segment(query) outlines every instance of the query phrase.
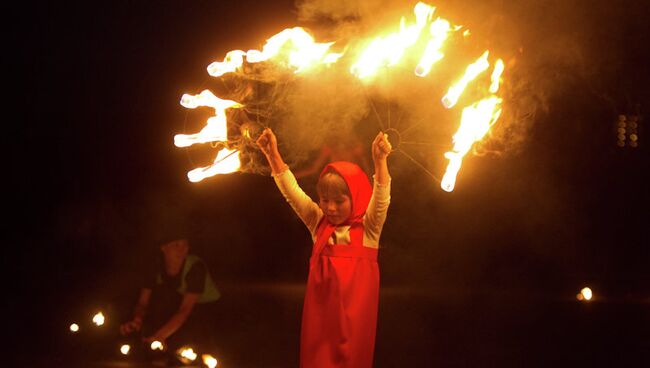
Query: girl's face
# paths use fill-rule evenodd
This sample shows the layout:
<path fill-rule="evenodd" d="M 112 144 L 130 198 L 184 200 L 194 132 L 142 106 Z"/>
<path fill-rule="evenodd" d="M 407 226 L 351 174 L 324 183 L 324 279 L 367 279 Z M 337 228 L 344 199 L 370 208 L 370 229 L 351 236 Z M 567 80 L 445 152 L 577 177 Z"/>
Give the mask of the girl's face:
<path fill-rule="evenodd" d="M 350 197 L 348 195 L 340 194 L 336 195 L 328 194 L 321 194 L 320 196 L 319 205 L 324 214 L 329 222 L 334 225 L 339 225 L 346 221 L 350 217 L 352 209 Z"/>

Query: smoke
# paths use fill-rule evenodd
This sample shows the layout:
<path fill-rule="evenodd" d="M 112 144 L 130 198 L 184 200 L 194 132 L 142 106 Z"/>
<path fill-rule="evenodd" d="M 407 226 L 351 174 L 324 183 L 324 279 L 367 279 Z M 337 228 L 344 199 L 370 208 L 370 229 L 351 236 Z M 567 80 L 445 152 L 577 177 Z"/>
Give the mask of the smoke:
<path fill-rule="evenodd" d="M 307 75 L 296 82 L 287 97 L 287 110 L 282 123 L 278 128 L 278 135 L 282 138 L 283 146 L 289 155 L 288 160 L 294 162 L 300 162 L 309 157 L 309 153 L 317 150 L 325 144 L 339 139 L 343 139 L 350 134 L 354 134 L 355 125 L 367 114 L 368 107 L 362 86 L 348 73 L 342 72 L 336 67 L 318 74 Z"/>
<path fill-rule="evenodd" d="M 492 57 L 502 57 L 507 64 L 501 94 L 504 98 L 504 112 L 489 138 L 481 147 L 481 151 L 498 153 L 517 152 L 526 141 L 531 128 L 539 118 L 549 112 L 555 99 L 566 98 L 578 88 L 601 103 L 612 104 L 616 97 L 604 85 L 615 78 L 615 74 L 621 67 L 622 46 L 631 23 L 643 17 L 635 16 L 643 7 L 642 1 L 628 3 L 624 6 L 612 6 L 609 2 L 578 0 L 539 0 L 520 2 L 509 2 L 501 0 L 476 1 L 472 0 L 427 2 L 437 7 L 434 16 L 440 16 L 471 30 L 472 45 L 463 45 L 468 51 L 478 53 L 489 48 Z M 412 16 L 411 10 L 415 2 L 381 0 L 341 1 L 321 0 L 299 0 L 296 4 L 300 21 L 329 27 L 329 33 L 345 41 L 372 36 L 384 27 L 393 27 L 401 16 Z M 441 91 L 434 88 L 423 90 L 420 85 L 418 98 L 407 99 L 408 92 L 417 84 L 416 78 L 411 75 L 403 79 L 395 78 L 390 87 L 393 97 L 409 103 L 406 108 L 417 121 L 431 107 L 429 101 L 438 101 Z M 434 83 L 446 85 L 450 79 L 444 73 L 452 73 L 449 68 L 436 75 Z M 467 61 L 456 55 L 455 64 Z"/>

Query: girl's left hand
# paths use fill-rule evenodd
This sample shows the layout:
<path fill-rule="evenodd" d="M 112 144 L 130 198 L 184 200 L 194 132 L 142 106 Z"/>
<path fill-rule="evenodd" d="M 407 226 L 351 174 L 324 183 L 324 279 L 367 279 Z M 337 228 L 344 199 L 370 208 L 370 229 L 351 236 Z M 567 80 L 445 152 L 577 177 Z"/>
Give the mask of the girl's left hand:
<path fill-rule="evenodd" d="M 392 150 L 392 146 L 388 140 L 388 136 L 382 132 L 379 132 L 372 144 L 372 157 L 375 162 L 379 160 L 385 160 Z"/>

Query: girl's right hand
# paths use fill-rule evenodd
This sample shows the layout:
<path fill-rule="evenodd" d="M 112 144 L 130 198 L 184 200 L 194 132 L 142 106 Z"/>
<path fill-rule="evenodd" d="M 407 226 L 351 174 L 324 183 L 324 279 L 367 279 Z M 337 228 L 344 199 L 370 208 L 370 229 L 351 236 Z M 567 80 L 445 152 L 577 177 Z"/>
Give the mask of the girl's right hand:
<path fill-rule="evenodd" d="M 275 135 L 270 128 L 266 128 L 259 137 L 256 142 L 258 146 L 267 157 L 268 157 L 278 152 L 277 147 L 277 139 Z"/>
<path fill-rule="evenodd" d="M 388 139 L 388 135 L 380 131 L 372 143 L 372 154 L 373 160 L 376 164 L 381 161 L 385 161 L 387 157 L 392 151 L 392 146 Z"/>

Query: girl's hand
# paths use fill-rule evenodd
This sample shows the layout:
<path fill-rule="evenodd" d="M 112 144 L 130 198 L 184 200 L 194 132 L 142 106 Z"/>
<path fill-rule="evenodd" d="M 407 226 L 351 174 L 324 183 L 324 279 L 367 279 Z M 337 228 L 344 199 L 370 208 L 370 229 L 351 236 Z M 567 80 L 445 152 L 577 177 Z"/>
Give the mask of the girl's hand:
<path fill-rule="evenodd" d="M 266 128 L 259 137 L 256 142 L 258 146 L 267 157 L 271 156 L 278 152 L 277 145 L 277 139 L 275 135 L 270 128 Z"/>
<path fill-rule="evenodd" d="M 283 171 L 287 169 L 287 166 L 284 162 L 278 150 L 277 139 L 275 135 L 270 128 L 266 128 L 259 137 L 256 142 L 261 151 L 264 153 L 271 169 L 271 172 L 273 175 L 282 173 Z"/>
<path fill-rule="evenodd" d="M 385 160 L 392 151 L 392 146 L 388 140 L 388 136 L 382 132 L 379 132 L 372 144 L 372 154 L 373 160 L 376 164 L 379 161 Z"/>

